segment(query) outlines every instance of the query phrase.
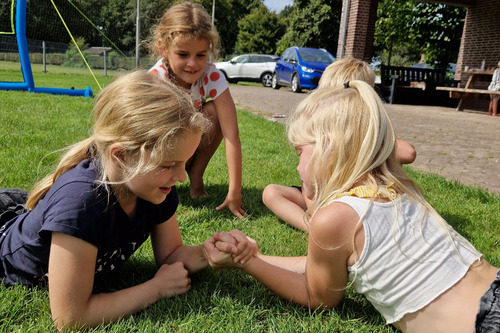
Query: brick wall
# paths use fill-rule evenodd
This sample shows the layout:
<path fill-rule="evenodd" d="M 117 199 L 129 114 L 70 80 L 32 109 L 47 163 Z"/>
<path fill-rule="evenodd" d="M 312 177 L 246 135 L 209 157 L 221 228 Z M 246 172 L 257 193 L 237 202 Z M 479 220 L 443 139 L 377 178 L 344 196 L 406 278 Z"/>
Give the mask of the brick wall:
<path fill-rule="evenodd" d="M 457 70 L 462 70 L 467 66 L 470 68 L 480 68 L 482 60 L 485 60 L 486 68 L 495 67 L 500 60 L 500 2 L 497 0 L 482 0 L 476 2 L 476 4 L 468 7 L 457 64 Z M 461 84 L 463 87 L 468 76 L 458 74 L 456 79 L 462 80 Z"/>
<path fill-rule="evenodd" d="M 342 57 L 350 56 L 370 62 L 372 57 L 376 14 L 378 4 L 378 0 L 349 0 L 348 19 L 343 53 Z M 340 26 L 340 32 L 337 57 L 340 57 L 342 44 L 342 36 L 345 17 L 343 15 L 347 1 L 343 0 L 342 16 Z"/>

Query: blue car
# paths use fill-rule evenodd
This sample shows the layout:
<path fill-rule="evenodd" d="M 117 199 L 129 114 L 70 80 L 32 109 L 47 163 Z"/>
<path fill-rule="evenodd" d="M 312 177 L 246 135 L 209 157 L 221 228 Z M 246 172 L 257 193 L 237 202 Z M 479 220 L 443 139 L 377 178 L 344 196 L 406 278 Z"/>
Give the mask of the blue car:
<path fill-rule="evenodd" d="M 271 84 L 272 88 L 278 89 L 282 86 L 290 86 L 293 92 L 301 92 L 302 89 L 312 89 L 316 88 L 325 68 L 336 60 L 334 56 L 324 49 L 297 47 L 292 47 L 285 50 L 282 55 L 277 61 Z"/>

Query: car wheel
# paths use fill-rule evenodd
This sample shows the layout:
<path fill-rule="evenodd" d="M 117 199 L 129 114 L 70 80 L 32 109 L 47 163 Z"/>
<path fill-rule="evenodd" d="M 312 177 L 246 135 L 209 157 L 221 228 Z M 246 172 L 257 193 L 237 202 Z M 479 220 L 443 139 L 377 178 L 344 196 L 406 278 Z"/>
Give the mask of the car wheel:
<path fill-rule="evenodd" d="M 271 73 L 267 72 L 269 73 L 264 73 L 261 77 L 261 82 L 264 87 L 270 87 L 272 85 L 272 81 L 273 77 Z"/>
<path fill-rule="evenodd" d="M 294 93 L 300 93 L 301 91 L 300 82 L 297 74 L 294 74 L 292 78 L 291 87 L 291 88 Z"/>
<path fill-rule="evenodd" d="M 271 87 L 274 89 L 279 89 L 280 87 L 280 86 L 277 81 L 277 76 L 275 72 L 272 77 Z"/>

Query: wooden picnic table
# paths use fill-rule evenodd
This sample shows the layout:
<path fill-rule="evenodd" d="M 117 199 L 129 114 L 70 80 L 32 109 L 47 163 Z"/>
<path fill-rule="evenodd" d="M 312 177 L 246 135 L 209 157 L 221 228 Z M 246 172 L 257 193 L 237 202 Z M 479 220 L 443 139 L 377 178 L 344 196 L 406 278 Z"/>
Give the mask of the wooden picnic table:
<path fill-rule="evenodd" d="M 457 111 L 463 111 L 465 102 L 467 99 L 476 98 L 476 99 L 483 98 L 488 98 L 492 94 L 500 95 L 500 91 L 490 91 L 486 89 L 477 89 L 474 85 L 478 82 L 490 82 L 494 71 L 488 71 L 470 70 L 468 71 L 458 71 L 459 74 L 469 75 L 468 79 L 464 88 L 458 87 L 436 87 L 436 90 L 442 90 L 450 92 L 450 98 L 461 98 L 457 107 Z"/>

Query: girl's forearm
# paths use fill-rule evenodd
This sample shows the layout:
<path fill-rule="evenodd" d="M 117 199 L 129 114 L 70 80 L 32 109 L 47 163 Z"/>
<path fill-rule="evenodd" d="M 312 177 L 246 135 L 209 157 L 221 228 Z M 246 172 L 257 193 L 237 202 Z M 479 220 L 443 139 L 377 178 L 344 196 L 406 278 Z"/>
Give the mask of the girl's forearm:
<path fill-rule="evenodd" d="M 55 311 L 52 308 L 52 315 L 54 323 L 59 330 L 76 327 L 81 328 L 94 327 L 100 324 L 112 322 L 117 320 L 123 317 L 127 317 L 137 312 L 142 310 L 159 300 L 160 296 L 158 289 L 154 287 L 154 280 L 150 280 L 142 284 L 112 293 L 94 294 L 90 296 L 84 308 L 79 308 L 78 311 L 71 311 L 76 309 L 67 308 L 62 311 Z"/>
<path fill-rule="evenodd" d="M 307 257 L 306 256 L 300 257 L 288 257 L 270 256 L 259 254 L 258 257 L 264 261 L 272 265 L 294 272 L 300 274 L 305 274 L 306 261 Z"/>
<path fill-rule="evenodd" d="M 227 139 L 225 137 L 226 159 L 228 167 L 229 179 L 229 186 L 228 193 L 236 195 L 241 195 L 242 179 L 242 162 L 241 143 L 239 137 L 235 137 L 237 138 Z"/>
<path fill-rule="evenodd" d="M 171 264 L 177 262 L 182 262 L 189 273 L 194 273 L 203 269 L 207 267 L 208 263 L 202 251 L 202 245 L 194 246 L 182 245 L 175 249 L 172 253 L 164 262 L 166 264 Z"/>
<path fill-rule="evenodd" d="M 267 259 L 272 259 L 268 262 L 259 256 L 251 259 L 241 270 L 257 279 L 260 282 L 279 296 L 285 299 L 304 306 L 309 306 L 309 296 L 307 288 L 305 275 L 293 271 L 285 268 L 274 265 L 270 263 L 275 257 L 267 257 Z M 289 268 L 293 267 L 294 265 L 289 266 Z M 282 265 L 285 267 L 288 265 Z"/>

